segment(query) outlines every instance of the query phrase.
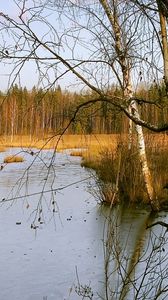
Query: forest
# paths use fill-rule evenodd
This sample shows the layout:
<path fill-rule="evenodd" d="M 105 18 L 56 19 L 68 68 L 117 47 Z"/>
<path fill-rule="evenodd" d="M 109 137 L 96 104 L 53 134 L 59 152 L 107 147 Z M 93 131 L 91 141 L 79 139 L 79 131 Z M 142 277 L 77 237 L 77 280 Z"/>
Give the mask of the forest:
<path fill-rule="evenodd" d="M 2 91 L 0 94 L 1 108 L 0 131 L 0 135 L 11 136 L 11 140 L 14 135 L 27 135 L 31 137 L 36 136 L 37 138 L 41 138 L 49 134 L 61 134 L 63 130 L 70 122 L 78 106 L 84 103 L 87 103 L 88 99 L 94 100 L 96 96 L 94 92 L 87 91 L 82 93 L 73 92 L 66 90 L 62 90 L 60 86 L 54 89 L 47 91 L 43 89 L 39 89 L 35 87 L 30 90 L 26 88 L 22 88 L 15 84 L 5 95 Z M 117 134 L 127 133 L 129 124 L 128 119 L 122 112 L 120 108 L 117 108 L 109 103 L 103 102 L 91 103 L 79 111 L 75 119 L 66 130 L 66 134 L 113 134 L 113 133 Z M 135 95 L 138 99 L 139 107 L 141 118 L 147 120 L 147 122 L 157 124 L 164 124 L 168 117 L 168 108 L 164 100 L 165 88 L 163 83 L 159 85 L 153 83 L 152 85 L 146 88 L 141 84 L 137 90 Z M 123 91 L 116 86 L 112 86 L 109 92 L 115 96 L 120 96 Z M 142 98 L 144 102 L 140 102 Z"/>

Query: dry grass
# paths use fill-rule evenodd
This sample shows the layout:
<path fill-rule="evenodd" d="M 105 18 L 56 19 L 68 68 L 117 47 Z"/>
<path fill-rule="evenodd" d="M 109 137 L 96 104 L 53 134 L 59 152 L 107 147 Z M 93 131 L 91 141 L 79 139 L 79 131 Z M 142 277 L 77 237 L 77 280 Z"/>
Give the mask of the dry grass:
<path fill-rule="evenodd" d="M 99 149 L 98 153 L 91 152 L 92 146 L 89 150 L 89 153 L 84 155 L 82 164 L 87 167 L 90 167 L 96 170 L 97 176 L 97 182 L 99 190 L 99 201 L 105 202 L 109 202 L 115 192 L 115 185 L 118 172 L 119 171 L 119 182 L 118 187 L 119 189 L 118 194 L 120 201 L 124 200 L 124 202 L 131 203 L 148 203 L 148 198 L 145 189 L 144 182 L 141 174 L 141 170 L 136 143 L 136 137 L 134 140 L 134 145 L 130 153 L 124 139 L 121 136 L 120 147 L 106 147 Z M 168 207 L 168 189 L 163 187 L 168 186 L 168 136 L 165 134 L 151 134 L 145 136 L 147 148 L 147 153 L 149 164 L 151 171 L 156 194 L 162 206 Z M 121 160 L 120 169 L 118 171 L 119 159 Z M 117 197 L 115 201 L 119 201 Z"/>
<path fill-rule="evenodd" d="M 73 150 L 72 152 L 71 150 L 70 156 L 79 156 L 83 157 L 85 153 L 86 150 Z"/>
<path fill-rule="evenodd" d="M 4 146 L 0 145 L 0 152 L 5 152 L 6 150 L 6 148 Z"/>
<path fill-rule="evenodd" d="M 114 135 L 98 134 L 96 135 L 63 135 L 62 137 L 58 136 L 56 136 L 52 138 L 49 136 L 44 137 L 46 138 L 39 139 L 35 137 L 30 138 L 29 136 L 14 136 L 11 142 L 11 136 L 6 136 L 0 137 L 0 144 L 4 147 L 29 147 L 31 148 L 36 147 L 34 148 L 54 149 L 57 145 L 57 149 L 60 150 L 76 148 L 87 148 L 91 146 L 94 147 L 101 148 L 108 145 L 117 145 L 118 135 Z"/>
<path fill-rule="evenodd" d="M 94 135 L 70 135 L 56 136 L 52 138 L 49 136 L 40 139 L 36 137 L 24 136 L 14 136 L 12 140 L 10 136 L 0 136 L 0 151 L 2 147 L 3 152 L 6 147 L 21 147 L 40 148 L 44 147 L 44 149 L 51 149 L 55 148 L 56 144 L 58 143 L 57 149 L 62 150 L 60 149 L 85 148 L 89 148 L 95 152 L 96 147 L 99 151 L 105 147 L 115 148 L 120 140 L 123 142 L 127 141 L 128 137 L 126 134 L 96 134 Z M 146 141 L 150 148 L 151 143 L 152 141 L 152 146 L 157 148 L 161 143 L 164 147 L 168 147 L 168 134 L 150 134 L 146 136 Z M 133 139 L 136 140 L 136 138 Z"/>
<path fill-rule="evenodd" d="M 23 162 L 24 161 L 23 157 L 19 156 L 12 155 L 14 156 L 10 155 L 12 156 L 8 156 L 4 158 L 4 163 L 16 163 Z"/>

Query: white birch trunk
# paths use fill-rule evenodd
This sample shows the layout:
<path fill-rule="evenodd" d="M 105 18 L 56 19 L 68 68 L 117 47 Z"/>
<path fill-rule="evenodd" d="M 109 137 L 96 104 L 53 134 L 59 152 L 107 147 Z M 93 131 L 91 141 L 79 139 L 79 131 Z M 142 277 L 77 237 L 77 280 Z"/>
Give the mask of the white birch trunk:
<path fill-rule="evenodd" d="M 142 168 L 142 172 L 146 189 L 151 206 L 154 211 L 159 210 L 159 203 L 156 197 L 153 185 L 151 173 L 149 168 L 148 165 L 147 159 L 146 152 L 144 137 L 142 127 L 143 126 L 137 125 L 135 126 L 138 140 L 138 147 L 140 160 Z M 136 118 L 140 119 L 137 103 L 134 101 L 132 101 L 130 105 L 131 109 L 132 109 L 132 113 Z"/>
<path fill-rule="evenodd" d="M 159 210 L 159 204 L 157 199 L 155 193 L 153 185 L 151 173 L 149 168 L 146 154 L 146 150 L 144 136 L 142 126 L 138 125 L 135 125 L 136 133 L 137 133 L 138 145 L 138 150 L 142 171 L 142 173 L 146 189 L 146 190 L 152 210 L 156 211 Z M 125 74 L 125 95 L 127 101 L 132 99 L 133 93 L 131 81 L 130 70 L 128 66 L 127 72 Z M 132 100 L 130 103 L 129 108 L 128 108 L 130 113 L 134 115 L 137 119 L 140 119 L 138 108 L 136 101 Z M 130 123 L 131 127 L 129 129 L 129 143 L 128 147 L 132 148 L 131 147 L 130 141 L 132 144 L 132 122 Z"/>
<path fill-rule="evenodd" d="M 146 189 L 150 204 L 153 210 L 159 210 L 159 204 L 156 198 L 154 189 L 152 179 L 151 173 L 149 168 L 146 153 L 145 143 L 144 136 L 142 126 L 138 125 L 135 125 L 136 133 L 137 133 L 138 145 L 138 150 L 142 171 L 142 173 Z M 131 101 L 128 110 L 132 114 L 138 119 L 140 119 L 138 108 L 136 101 L 132 100 L 132 102 L 131 100 L 133 97 L 133 91 L 131 81 L 131 77 L 129 63 L 124 74 L 124 83 L 125 85 L 124 94 L 126 101 L 130 101 Z M 131 127 L 129 129 L 129 143 L 128 147 L 132 148 L 131 147 L 130 141 L 132 144 L 132 122 L 130 123 Z"/>
<path fill-rule="evenodd" d="M 138 118 L 139 118 L 139 114 L 137 105 L 135 101 L 130 102 L 133 97 L 133 92 L 131 78 L 131 60 L 129 54 L 127 57 L 125 50 L 127 49 L 123 47 L 124 43 L 122 41 L 122 26 L 120 26 L 119 20 L 117 12 L 118 1 L 112 1 L 113 7 L 113 11 L 107 0 L 99 0 L 104 9 L 105 12 L 109 20 L 114 32 L 115 51 L 118 57 L 119 65 L 120 65 L 123 77 L 123 85 L 124 99 L 126 103 L 130 103 L 128 110 Z M 136 124 L 136 131 L 138 139 L 138 148 L 139 156 L 142 168 L 142 173 L 146 189 L 151 206 L 153 210 L 158 210 L 159 208 L 158 202 L 156 201 L 155 196 L 150 170 L 148 166 L 146 154 L 145 144 L 143 132 L 142 127 Z M 132 139 L 132 121 L 130 121 L 129 136 L 129 148 L 131 147 Z"/>

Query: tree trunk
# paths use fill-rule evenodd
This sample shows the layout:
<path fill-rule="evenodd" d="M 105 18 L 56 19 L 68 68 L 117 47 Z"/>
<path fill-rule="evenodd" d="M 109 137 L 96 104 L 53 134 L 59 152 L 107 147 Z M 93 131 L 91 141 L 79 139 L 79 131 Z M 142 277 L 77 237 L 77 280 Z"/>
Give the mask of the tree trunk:
<path fill-rule="evenodd" d="M 124 42 L 122 38 L 122 29 L 117 12 L 118 1 L 113 1 L 113 11 L 107 0 L 100 0 L 101 5 L 102 5 L 107 16 L 114 32 L 115 51 L 117 55 L 123 78 L 123 97 L 126 104 L 129 104 L 129 109 L 135 116 L 139 118 L 139 114 L 137 105 L 135 101 L 130 101 L 133 97 L 133 92 L 131 78 L 131 58 L 128 52 L 127 45 L 124 45 Z M 148 165 L 146 154 L 145 144 L 143 132 L 142 127 L 138 125 L 135 125 L 137 135 L 138 139 L 138 148 L 139 156 L 142 168 L 142 173 L 146 189 L 151 206 L 153 210 L 158 210 L 159 208 L 158 202 L 156 201 L 155 196 L 151 175 Z M 129 148 L 131 148 L 132 138 L 132 121 L 130 121 L 129 127 Z"/>
<path fill-rule="evenodd" d="M 139 154 L 142 170 L 142 172 L 146 189 L 152 210 L 157 211 L 159 210 L 159 203 L 157 197 L 156 197 L 153 185 L 151 173 L 149 168 L 148 165 L 146 153 L 144 137 L 142 127 L 143 126 L 137 125 L 135 126 L 138 140 L 138 146 Z M 138 109 L 137 103 L 134 101 L 132 101 L 130 105 L 133 114 L 138 118 L 140 118 L 139 114 Z"/>
<path fill-rule="evenodd" d="M 146 152 L 144 136 L 142 126 L 138 125 L 135 125 L 136 133 L 137 133 L 138 145 L 138 150 L 142 171 L 142 173 L 147 193 L 152 210 L 157 211 L 159 210 L 159 203 L 156 197 L 153 185 L 151 173 L 149 168 L 147 159 Z M 129 63 L 127 67 L 127 68 L 123 75 L 124 79 L 124 87 L 125 85 L 124 92 L 124 96 L 127 102 L 131 100 L 133 96 L 133 93 L 131 81 L 131 77 Z M 140 119 L 138 108 L 136 101 L 132 100 L 129 106 L 129 110 L 136 118 Z M 129 143 L 128 147 L 130 148 L 131 147 L 130 143 L 132 140 L 132 122 L 130 122 L 129 135 Z"/>
<path fill-rule="evenodd" d="M 168 47 L 167 30 L 167 24 L 165 14 L 164 16 L 162 10 L 160 6 L 160 1 L 157 1 L 158 5 L 159 14 L 160 20 L 161 36 L 162 42 L 162 51 L 163 55 L 164 69 L 164 79 L 166 87 L 166 91 L 168 94 Z"/>

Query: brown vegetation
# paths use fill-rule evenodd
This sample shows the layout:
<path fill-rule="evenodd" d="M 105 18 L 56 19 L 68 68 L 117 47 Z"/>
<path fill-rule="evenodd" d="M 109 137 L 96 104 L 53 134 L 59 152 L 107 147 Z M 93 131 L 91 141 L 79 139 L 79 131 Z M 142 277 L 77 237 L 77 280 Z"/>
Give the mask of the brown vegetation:
<path fill-rule="evenodd" d="M 16 163 L 23 162 L 24 161 L 23 157 L 19 156 L 12 155 L 14 156 L 10 155 L 12 156 L 8 156 L 4 158 L 4 163 Z"/>
<path fill-rule="evenodd" d="M 82 150 L 78 149 L 80 150 L 75 150 L 71 151 L 70 156 L 81 156 L 81 158 L 84 154 L 85 150 Z"/>
<path fill-rule="evenodd" d="M 0 152 L 5 152 L 6 150 L 6 148 L 4 146 L 0 145 Z"/>
<path fill-rule="evenodd" d="M 129 150 L 122 136 L 118 145 L 118 146 L 112 149 L 105 147 L 99 151 L 95 157 L 93 154 L 86 156 L 86 153 L 83 157 L 82 165 L 96 170 L 97 176 L 98 191 L 97 195 L 100 201 L 110 203 L 113 198 L 114 193 L 116 194 L 115 199 L 115 203 L 119 201 L 123 201 L 127 203 L 148 203 L 148 198 L 146 193 L 143 179 L 141 173 L 141 166 L 138 158 L 138 154 L 136 146 L 136 137 L 131 150 Z M 168 144 L 168 136 L 165 134 L 156 135 L 150 134 L 152 135 L 146 135 L 146 142 L 149 162 L 156 194 L 161 204 L 161 207 L 168 207 L 168 189 L 164 187 L 168 184 L 168 154 L 167 150 Z M 117 177 L 119 178 L 117 183 Z"/>
<path fill-rule="evenodd" d="M 47 135 L 42 139 L 40 139 L 34 136 L 30 139 L 30 137 L 26 135 L 21 136 L 17 135 L 14 136 L 12 142 L 10 136 L 1 136 L 0 138 L 0 142 L 3 147 L 22 147 L 35 148 L 42 149 L 40 148 L 47 149 L 54 149 L 59 150 L 80 148 L 89 148 L 100 149 L 105 146 L 116 146 L 118 138 L 121 135 L 109 134 L 110 135 L 104 134 L 98 134 L 94 135 L 62 135 L 64 136 L 56 135 L 57 136 L 51 138 L 51 136 Z"/>

